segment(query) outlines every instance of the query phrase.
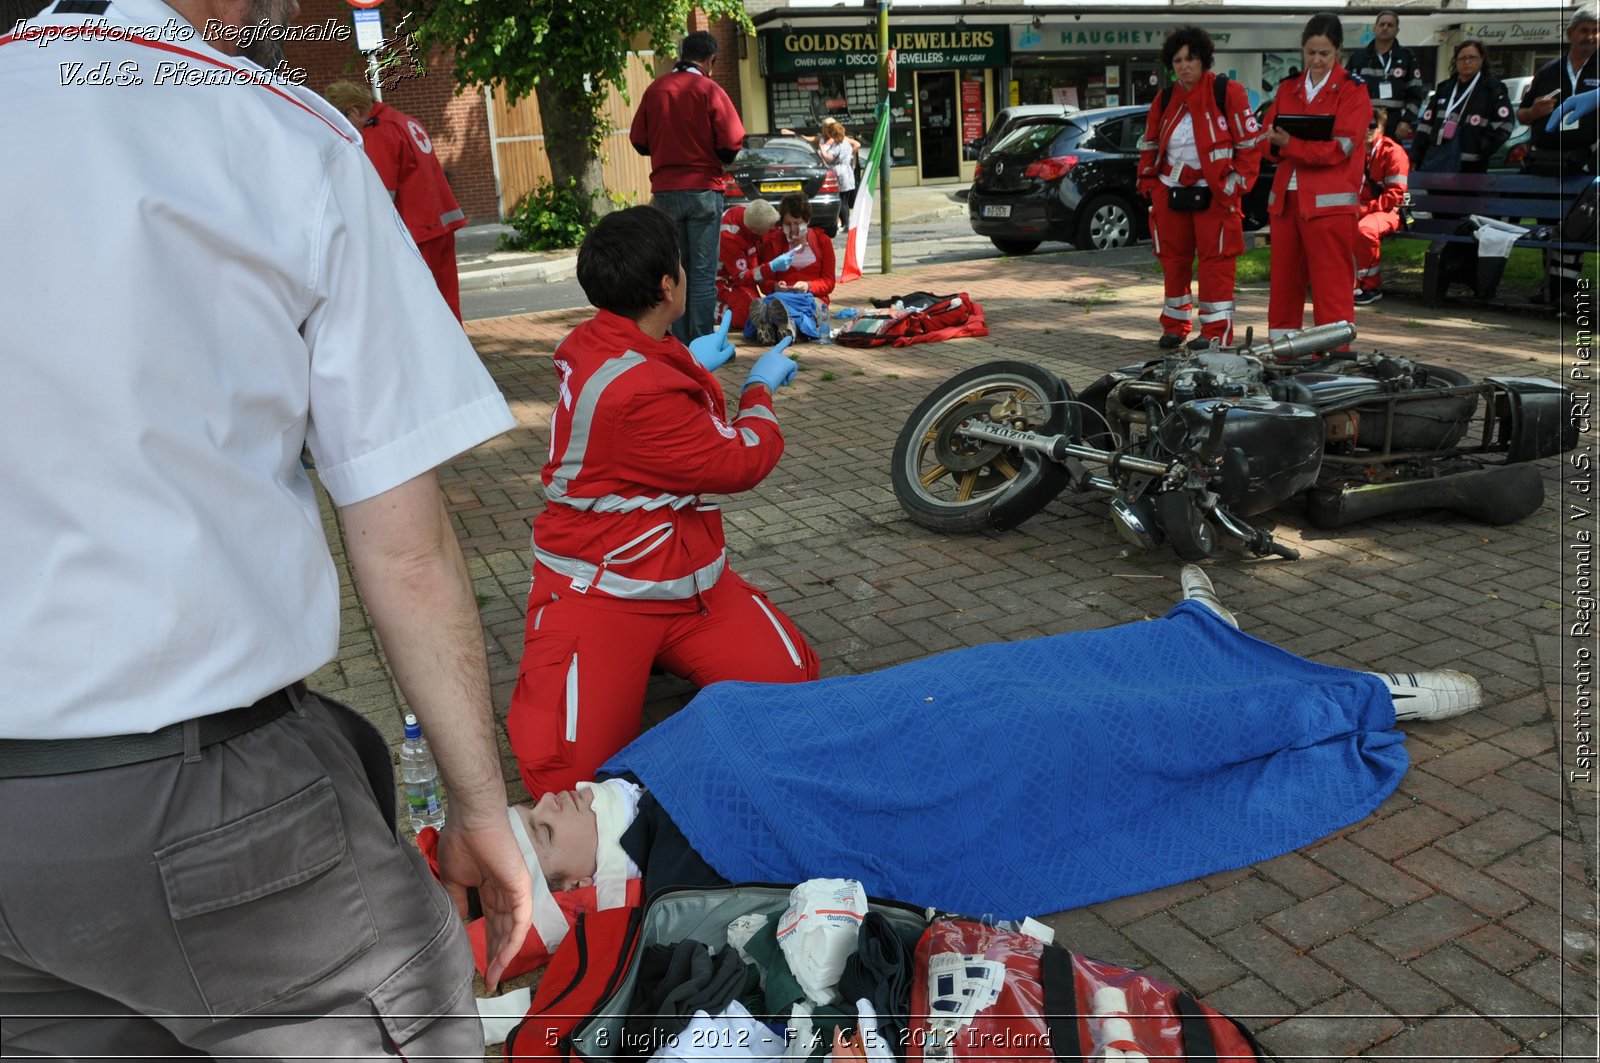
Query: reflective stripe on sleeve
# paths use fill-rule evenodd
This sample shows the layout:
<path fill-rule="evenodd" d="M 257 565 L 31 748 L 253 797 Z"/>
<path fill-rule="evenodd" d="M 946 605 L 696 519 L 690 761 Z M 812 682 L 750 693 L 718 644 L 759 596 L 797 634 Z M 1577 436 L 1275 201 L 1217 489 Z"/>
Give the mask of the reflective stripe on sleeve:
<path fill-rule="evenodd" d="M 440 215 L 439 221 L 441 225 L 448 225 L 459 220 L 465 220 L 465 215 L 464 210 L 458 208 Z"/>
<path fill-rule="evenodd" d="M 1215 162 L 1233 158 L 1234 152 L 1233 147 L 1224 147 L 1215 149 L 1209 153 L 1209 160 Z"/>
<path fill-rule="evenodd" d="M 777 419 L 774 413 L 766 406 L 754 405 L 741 410 L 735 418 L 735 423 L 746 418 L 753 418 L 766 420 L 776 424 Z"/>
<path fill-rule="evenodd" d="M 1348 156 L 1353 150 L 1353 143 L 1352 139 L 1344 137 L 1335 137 L 1334 142 L 1339 145 L 1344 154 Z"/>
<path fill-rule="evenodd" d="M 1315 206 L 1319 208 L 1350 205 L 1351 206 L 1357 205 L 1358 201 L 1357 193 L 1349 192 L 1347 193 L 1334 193 L 1320 194 L 1315 197 Z"/>
<path fill-rule="evenodd" d="M 1395 174 L 1385 178 L 1384 185 L 1396 185 L 1404 187 L 1408 187 L 1408 175 L 1402 174 Z"/>

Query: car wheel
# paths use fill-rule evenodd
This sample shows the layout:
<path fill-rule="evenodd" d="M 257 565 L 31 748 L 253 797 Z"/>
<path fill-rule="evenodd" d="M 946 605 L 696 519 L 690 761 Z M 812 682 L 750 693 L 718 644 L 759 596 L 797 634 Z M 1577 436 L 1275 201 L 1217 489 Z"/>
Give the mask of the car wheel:
<path fill-rule="evenodd" d="M 1126 247 L 1137 239 L 1136 223 L 1131 209 L 1126 201 L 1118 197 L 1109 195 L 1093 198 L 1080 209 L 1078 227 L 1074 243 L 1078 248 L 1100 250 Z"/>
<path fill-rule="evenodd" d="M 991 241 L 997 249 L 1006 255 L 1028 255 L 1040 246 L 1041 241 L 1020 240 L 991 237 Z"/>

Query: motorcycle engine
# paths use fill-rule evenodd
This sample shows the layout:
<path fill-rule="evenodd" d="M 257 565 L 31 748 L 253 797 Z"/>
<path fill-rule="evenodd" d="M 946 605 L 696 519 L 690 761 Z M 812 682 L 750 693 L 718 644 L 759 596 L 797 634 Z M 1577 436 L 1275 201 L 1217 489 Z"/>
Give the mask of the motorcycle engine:
<path fill-rule="evenodd" d="M 1238 398 L 1269 395 L 1262 364 L 1258 358 L 1216 350 L 1209 350 L 1182 357 L 1165 359 L 1161 375 L 1171 384 L 1173 403 L 1178 404 L 1199 399 L 1220 398 Z"/>

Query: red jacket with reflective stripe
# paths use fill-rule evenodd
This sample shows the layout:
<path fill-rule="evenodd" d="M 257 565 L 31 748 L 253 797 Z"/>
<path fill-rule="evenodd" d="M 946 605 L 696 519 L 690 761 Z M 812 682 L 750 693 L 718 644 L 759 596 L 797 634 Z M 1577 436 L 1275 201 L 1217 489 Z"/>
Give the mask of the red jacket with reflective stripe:
<path fill-rule="evenodd" d="M 719 294 L 726 294 L 739 287 L 747 288 L 754 296 L 759 294 L 758 285 L 766 271 L 757 272 L 762 263 L 764 239 L 755 235 L 744 224 L 746 206 L 728 207 L 722 216 L 719 241 L 719 269 L 715 278 Z"/>
<path fill-rule="evenodd" d="M 560 389 L 551 417 L 551 458 L 541 471 L 548 505 L 533 521 L 534 575 L 595 601 L 652 612 L 696 608 L 695 597 L 722 575 L 725 543 L 720 510 L 701 495 L 737 493 L 754 487 L 777 465 L 784 444 L 767 389 L 759 384 L 743 391 L 738 415 L 729 423 L 722 387 L 671 334 L 658 341 L 643 334 L 631 320 L 603 310 L 564 338 L 553 356 Z"/>
<path fill-rule="evenodd" d="M 1156 114 L 1161 96 L 1152 101 L 1141 146 L 1138 190 L 1149 197 L 1160 193 L 1159 172 L 1165 161 L 1168 140 L 1186 109 L 1190 112 L 1202 172 L 1214 198 L 1235 206 L 1257 179 L 1265 134 L 1254 117 L 1245 88 L 1231 79 L 1225 89 L 1226 114 L 1217 112 L 1213 72 L 1205 71 L 1192 90 L 1186 91 L 1176 83 L 1164 113 Z"/>
<path fill-rule="evenodd" d="M 1410 163 L 1404 147 L 1380 133 L 1365 160 L 1365 175 L 1359 194 L 1361 216 L 1396 210 L 1404 200 L 1407 191 Z"/>
<path fill-rule="evenodd" d="M 1313 102 L 1306 101 L 1304 73 L 1279 83 L 1277 93 L 1262 122 L 1269 134 L 1277 114 L 1334 114 L 1332 140 L 1314 141 L 1294 137 L 1280 150 L 1263 143 L 1279 162 L 1269 203 L 1269 215 L 1278 216 L 1284 214 L 1290 175 L 1297 174 L 1298 214 L 1305 218 L 1358 213 L 1358 194 L 1362 182 L 1366 132 L 1371 120 L 1372 106 L 1365 84 L 1335 64 Z"/>
<path fill-rule="evenodd" d="M 413 240 L 420 244 L 466 225 L 465 216 L 452 192 L 428 134 L 415 119 L 381 102 L 375 102 L 361 130 L 365 151 L 380 176 Z"/>

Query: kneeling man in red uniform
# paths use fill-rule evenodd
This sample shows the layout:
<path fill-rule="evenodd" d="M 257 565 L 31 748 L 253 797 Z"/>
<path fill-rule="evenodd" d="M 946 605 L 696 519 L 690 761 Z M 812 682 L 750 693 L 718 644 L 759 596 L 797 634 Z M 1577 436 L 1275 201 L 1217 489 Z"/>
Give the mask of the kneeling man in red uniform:
<path fill-rule="evenodd" d="M 1399 209 L 1407 194 L 1410 163 L 1405 148 L 1385 135 L 1384 126 L 1390 110 L 1375 107 L 1366 138 L 1366 156 L 1364 178 L 1359 193 L 1359 216 L 1355 246 L 1357 287 L 1354 300 L 1357 306 L 1369 305 L 1382 297 L 1381 270 L 1381 241 L 1384 236 L 1399 230 L 1401 223 Z"/>
<path fill-rule="evenodd" d="M 792 621 L 729 567 L 719 506 L 709 496 L 751 490 L 773 470 L 784 448 L 772 395 L 796 374 L 784 341 L 755 360 L 743 385 L 737 413 L 729 419 L 721 385 L 712 373 L 732 356 L 726 311 L 719 329 L 684 346 L 668 330 L 685 309 L 686 283 L 673 221 L 655 207 L 638 206 L 607 215 L 583 241 L 576 276 L 598 313 L 565 338 L 553 354 L 559 389 L 551 419 L 549 460 L 541 472 L 548 506 L 533 519 L 533 575 L 526 620 L 524 653 L 507 720 L 513 753 L 531 796 L 572 788 L 638 734 L 647 680 L 654 666 L 702 686 L 719 681 L 797 682 L 818 677 L 818 659 Z"/>
<path fill-rule="evenodd" d="M 769 201 L 757 199 L 749 204 L 730 207 L 723 214 L 721 223 L 719 261 L 716 284 L 719 307 L 732 312 L 732 328 L 742 329 L 747 321 L 751 304 L 761 297 L 760 283 L 789 268 L 793 257 L 786 252 L 762 261 L 763 244 L 778 223 L 778 211 Z"/>
<path fill-rule="evenodd" d="M 338 81 L 329 86 L 324 96 L 345 114 L 360 131 L 364 148 L 445 300 L 459 321 L 461 317 L 454 231 L 466 225 L 466 217 L 453 194 L 427 131 L 417 120 L 381 102 L 374 101 L 370 88 L 354 81 Z"/>

